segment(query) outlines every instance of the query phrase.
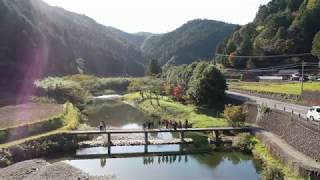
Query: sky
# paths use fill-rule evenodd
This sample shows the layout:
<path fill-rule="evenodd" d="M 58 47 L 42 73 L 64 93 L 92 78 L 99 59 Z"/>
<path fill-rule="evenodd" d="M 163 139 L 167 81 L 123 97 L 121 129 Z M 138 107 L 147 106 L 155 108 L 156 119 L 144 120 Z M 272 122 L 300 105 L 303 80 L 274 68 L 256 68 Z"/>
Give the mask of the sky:
<path fill-rule="evenodd" d="M 64 9 L 86 15 L 92 18 L 103 25 L 110 26 L 132 33 L 140 32 L 165 33 L 173 30 L 190 20 L 197 19 L 206 19 L 217 20 L 242 25 L 252 21 L 257 13 L 259 6 L 267 3 L 271 0 L 43 0 L 51 5 L 62 7 Z"/>

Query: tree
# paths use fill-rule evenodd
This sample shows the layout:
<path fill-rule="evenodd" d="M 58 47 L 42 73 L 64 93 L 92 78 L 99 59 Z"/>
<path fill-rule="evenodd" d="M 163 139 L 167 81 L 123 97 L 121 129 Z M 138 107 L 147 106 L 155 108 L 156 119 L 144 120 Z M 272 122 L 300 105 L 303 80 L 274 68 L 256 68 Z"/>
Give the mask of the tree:
<path fill-rule="evenodd" d="M 157 60 L 153 59 L 149 62 L 147 69 L 146 70 L 146 74 L 149 75 L 157 75 L 161 73 L 161 67 L 158 62 Z"/>
<path fill-rule="evenodd" d="M 313 55 L 318 57 L 320 60 L 320 30 L 315 36 L 313 42 L 312 53 Z"/>
<path fill-rule="evenodd" d="M 175 85 L 173 88 L 173 95 L 176 100 L 181 101 L 184 94 L 184 92 L 185 88 L 181 85 Z"/>
<path fill-rule="evenodd" d="M 288 0 L 288 8 L 292 11 L 297 11 L 302 3 L 304 1 L 302 0 Z"/>
<path fill-rule="evenodd" d="M 228 121 L 231 126 L 242 126 L 245 121 L 245 115 L 241 106 L 226 106 L 224 112 L 224 116 Z"/>
<path fill-rule="evenodd" d="M 189 86 L 187 93 L 191 98 L 196 105 L 213 105 L 224 100 L 225 94 L 225 90 L 227 89 L 226 82 L 226 81 L 222 73 L 217 69 L 216 69 L 214 65 L 207 62 L 200 62 L 195 69 L 193 73 L 192 77 L 188 86 Z"/>

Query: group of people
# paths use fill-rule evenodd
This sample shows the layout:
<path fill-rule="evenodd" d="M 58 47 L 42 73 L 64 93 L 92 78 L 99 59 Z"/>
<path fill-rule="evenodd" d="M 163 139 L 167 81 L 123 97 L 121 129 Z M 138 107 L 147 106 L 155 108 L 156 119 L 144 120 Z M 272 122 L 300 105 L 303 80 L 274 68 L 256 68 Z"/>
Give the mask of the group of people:
<path fill-rule="evenodd" d="M 184 125 L 180 119 L 178 122 L 174 120 L 169 120 L 163 119 L 165 120 L 159 120 L 158 123 L 159 128 L 161 128 L 165 127 L 167 129 L 172 129 L 176 130 L 178 128 L 188 128 L 192 125 L 190 124 L 189 124 L 188 120 L 185 120 L 185 121 Z M 154 122 L 150 121 L 143 123 L 143 129 L 150 129 L 154 128 Z"/>
<path fill-rule="evenodd" d="M 184 125 L 180 119 L 178 122 L 174 120 L 168 120 L 164 119 L 166 120 L 159 120 L 158 123 L 158 127 L 161 128 L 165 127 L 167 129 L 172 129 L 176 130 L 178 128 L 188 128 L 192 126 L 192 124 L 189 124 L 188 120 L 185 120 L 185 121 Z M 152 121 L 148 121 L 144 123 L 143 124 L 143 129 L 153 129 L 155 125 L 156 124 Z M 106 125 L 104 121 L 100 121 L 99 126 L 100 131 L 106 130 Z"/>

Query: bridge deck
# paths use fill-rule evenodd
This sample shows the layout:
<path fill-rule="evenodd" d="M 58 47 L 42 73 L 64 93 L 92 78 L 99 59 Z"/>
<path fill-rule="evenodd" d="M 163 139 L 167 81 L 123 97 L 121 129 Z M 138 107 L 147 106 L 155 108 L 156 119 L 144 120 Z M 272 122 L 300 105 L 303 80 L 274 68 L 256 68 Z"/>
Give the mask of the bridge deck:
<path fill-rule="evenodd" d="M 115 129 L 99 130 L 95 130 L 75 131 L 67 131 L 64 133 L 68 134 L 79 135 L 100 134 L 120 134 L 139 133 L 152 133 L 171 132 L 201 132 L 220 131 L 249 131 L 254 129 L 256 128 L 252 127 L 247 126 L 245 127 L 225 127 L 205 128 L 179 128 L 175 130 L 173 129 L 130 129 L 132 130 L 124 129 Z"/>
<path fill-rule="evenodd" d="M 168 151 L 164 152 L 144 152 L 126 153 L 122 153 L 96 154 L 77 154 L 73 156 L 75 160 L 76 159 L 90 159 L 107 158 L 118 158 L 133 157 L 152 156 L 164 156 L 179 155 L 183 155 L 198 154 L 209 153 L 212 151 Z"/>

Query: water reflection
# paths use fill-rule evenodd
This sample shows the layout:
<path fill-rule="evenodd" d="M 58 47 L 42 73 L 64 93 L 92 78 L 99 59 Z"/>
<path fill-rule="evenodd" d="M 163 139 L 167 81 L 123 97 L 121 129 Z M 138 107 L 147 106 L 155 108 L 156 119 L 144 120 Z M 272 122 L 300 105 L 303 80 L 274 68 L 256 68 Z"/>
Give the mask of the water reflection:
<path fill-rule="evenodd" d="M 153 165 L 154 163 L 163 164 L 183 163 L 187 163 L 188 161 L 188 155 L 163 155 L 159 156 L 147 156 L 143 157 L 143 164 L 146 165 Z"/>
<path fill-rule="evenodd" d="M 250 155 L 239 152 L 222 152 L 214 150 L 206 153 L 196 154 L 186 154 L 180 153 L 180 149 L 179 145 L 153 145 L 148 148 L 150 152 L 157 152 L 161 155 L 142 155 L 130 157 L 128 154 L 130 152 L 134 153 L 139 152 L 143 152 L 144 146 L 120 147 L 113 149 L 113 153 L 124 154 L 127 156 L 115 158 L 113 157 L 109 158 L 105 156 L 100 158 L 88 159 L 67 160 L 66 162 L 92 175 L 114 175 L 121 179 L 202 179 L 259 179 L 261 164 Z M 105 149 L 85 150 L 84 149 L 80 152 L 96 152 L 103 153 Z M 177 154 L 172 154 L 175 150 Z M 185 146 L 185 150 L 189 149 Z"/>
<path fill-rule="evenodd" d="M 87 124 L 93 127 L 97 127 L 101 120 L 105 122 L 107 127 L 118 127 L 126 129 L 141 129 L 143 123 L 149 120 L 152 120 L 152 118 L 141 111 L 130 105 L 122 102 L 118 100 L 107 100 L 109 101 L 96 102 L 92 104 L 86 106 L 83 112 L 88 118 Z"/>

